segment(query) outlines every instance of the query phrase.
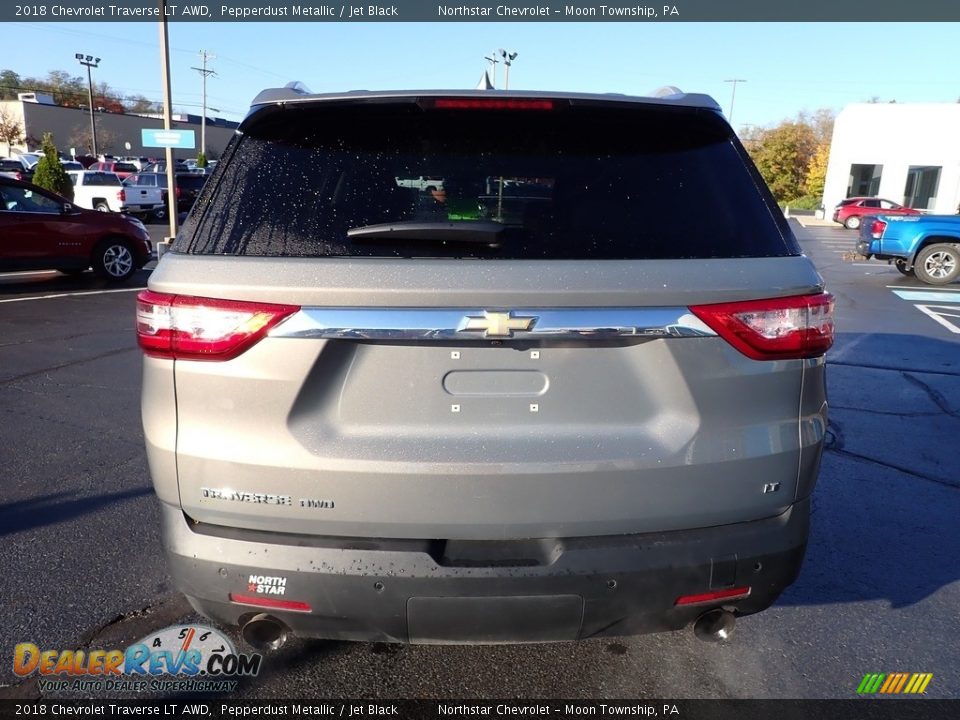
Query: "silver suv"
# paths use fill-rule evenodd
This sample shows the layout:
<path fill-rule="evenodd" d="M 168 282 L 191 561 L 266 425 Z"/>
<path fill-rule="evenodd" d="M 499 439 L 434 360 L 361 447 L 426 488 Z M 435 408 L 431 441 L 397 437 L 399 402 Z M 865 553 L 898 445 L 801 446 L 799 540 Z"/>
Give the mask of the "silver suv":
<path fill-rule="evenodd" d="M 276 647 L 288 635 L 421 643 L 555 641 L 678 629 L 693 623 L 703 637 L 724 637 L 737 617 L 766 609 L 798 575 L 807 541 L 810 505 L 826 429 L 824 355 L 833 339 L 832 301 L 715 102 L 702 94 L 647 97 L 476 91 L 309 94 L 292 87 L 260 93 L 181 232 L 137 300 L 137 330 L 144 358 L 143 419 L 151 473 L 162 508 L 164 542 L 175 581 L 198 611 L 223 624 L 238 624 L 256 647 Z M 443 177 L 443 190 L 402 187 L 396 178 Z"/>

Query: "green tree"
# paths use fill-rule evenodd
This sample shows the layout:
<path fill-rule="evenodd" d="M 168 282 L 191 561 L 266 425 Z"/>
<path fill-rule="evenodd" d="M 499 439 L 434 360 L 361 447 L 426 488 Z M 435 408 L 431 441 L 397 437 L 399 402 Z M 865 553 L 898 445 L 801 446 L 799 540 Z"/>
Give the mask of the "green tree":
<path fill-rule="evenodd" d="M 775 128 L 763 131 L 752 152 L 754 162 L 778 202 L 785 202 L 802 196 L 808 167 L 817 147 L 816 138 L 810 125 L 796 121 L 784 121 Z"/>
<path fill-rule="evenodd" d="M 5 69 L 0 72 L 0 100 L 13 99 L 17 99 L 17 93 L 21 91 L 21 77 L 15 72 L 9 69 Z"/>
<path fill-rule="evenodd" d="M 38 186 L 55 192 L 71 200 L 73 199 L 73 187 L 69 177 L 62 165 L 51 133 L 45 133 L 43 137 L 42 146 L 43 155 L 37 164 L 32 181 Z"/>
<path fill-rule="evenodd" d="M 199 152 L 197 156 L 196 161 L 196 166 L 200 168 L 206 168 L 208 165 L 208 161 L 206 156 L 203 152 Z"/>

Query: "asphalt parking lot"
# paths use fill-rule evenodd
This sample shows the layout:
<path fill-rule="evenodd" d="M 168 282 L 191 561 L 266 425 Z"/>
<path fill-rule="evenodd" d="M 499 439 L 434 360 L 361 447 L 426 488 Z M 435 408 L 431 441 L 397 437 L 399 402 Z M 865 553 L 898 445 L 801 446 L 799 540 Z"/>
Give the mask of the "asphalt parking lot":
<path fill-rule="evenodd" d="M 261 675 L 243 682 L 236 697 L 505 698 L 852 698 L 864 673 L 932 672 L 928 698 L 960 698 L 960 532 L 960 464 L 956 460 L 960 423 L 960 285 L 933 289 L 900 274 L 892 266 L 853 258 L 854 233 L 833 227 L 804 228 L 793 222 L 805 252 L 813 258 L 837 300 L 837 342 L 829 354 L 830 438 L 814 500 L 812 538 L 801 577 L 769 611 L 741 620 L 731 642 L 717 646 L 696 640 L 691 631 L 573 644 L 478 647 L 401 646 L 294 641 L 266 658 Z M 12 646 L 29 640 L 44 649 L 119 647 L 190 615 L 190 609 L 172 588 L 159 547 L 157 508 L 145 462 L 139 416 L 140 356 L 134 337 L 133 297 L 150 276 L 147 268 L 122 288 L 107 287 L 89 274 L 70 278 L 54 273 L 0 274 L 0 416 L 3 487 L 0 517 L 4 572 L 0 584 L 0 697 L 39 697 L 37 684 L 13 676 Z M 151 226 L 155 241 L 166 228 Z"/>

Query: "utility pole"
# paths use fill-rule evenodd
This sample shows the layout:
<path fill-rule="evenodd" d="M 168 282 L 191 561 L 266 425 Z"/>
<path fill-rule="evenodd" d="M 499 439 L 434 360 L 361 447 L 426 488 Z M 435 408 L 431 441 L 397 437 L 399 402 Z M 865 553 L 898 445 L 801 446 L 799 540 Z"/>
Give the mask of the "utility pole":
<path fill-rule="evenodd" d="M 208 53 L 204 50 L 200 50 L 200 55 L 202 62 L 202 68 L 192 67 L 191 69 L 198 71 L 202 77 L 203 109 L 201 121 L 201 154 L 206 157 L 205 135 L 206 115 L 207 108 L 206 101 L 206 80 L 209 75 L 215 75 L 215 70 L 207 68 L 207 61 L 217 58 L 216 56 Z"/>
<path fill-rule="evenodd" d="M 496 89 L 496 65 L 500 62 L 497 58 L 496 52 L 491 52 L 490 56 L 485 56 L 484 60 L 485 59 L 492 65 L 493 73 L 492 81 L 493 89 Z"/>
<path fill-rule="evenodd" d="M 170 75 L 169 46 L 166 7 L 166 0 L 158 0 L 160 20 L 159 27 L 161 58 L 161 75 L 163 87 L 163 117 L 164 129 L 168 131 L 172 129 L 172 99 Z M 164 242 L 158 244 L 158 260 L 174 239 L 177 233 L 177 212 L 175 188 L 175 179 L 172 147 L 166 146 L 165 151 L 169 213 L 169 236 L 165 237 Z"/>
<path fill-rule="evenodd" d="M 98 153 L 92 94 L 92 80 L 91 67 L 98 67 L 100 59 L 89 55 L 85 55 L 81 53 L 76 53 L 75 57 L 81 65 L 86 66 L 88 75 L 88 97 L 91 128 L 91 132 L 92 152 L 94 157 L 98 157 Z"/>
<path fill-rule="evenodd" d="M 505 90 L 509 90 L 509 74 L 510 68 L 513 62 L 518 55 L 518 52 L 509 52 L 501 48 L 499 51 L 505 66 Z"/>
<path fill-rule="evenodd" d="M 728 120 L 732 128 L 733 125 L 733 116 L 734 106 L 736 87 L 738 83 L 743 83 L 748 82 L 744 79 L 728 79 L 723 82 L 732 83 L 732 94 L 731 99 L 730 112 Z"/>

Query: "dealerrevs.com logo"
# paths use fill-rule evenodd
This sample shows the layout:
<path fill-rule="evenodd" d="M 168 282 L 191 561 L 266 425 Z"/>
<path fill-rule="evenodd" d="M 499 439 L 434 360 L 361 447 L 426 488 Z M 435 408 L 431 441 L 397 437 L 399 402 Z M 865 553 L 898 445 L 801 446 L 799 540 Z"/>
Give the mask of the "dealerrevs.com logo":
<path fill-rule="evenodd" d="M 40 691 L 167 692 L 221 692 L 234 690 L 240 677 L 258 675 L 262 658 L 260 654 L 238 654 L 231 640 L 215 629 L 200 625 L 176 625 L 150 634 L 125 649 L 95 650 L 42 650 L 32 642 L 19 643 L 15 646 L 13 669 L 17 676 L 24 677 L 37 673 L 41 676 Z"/>

